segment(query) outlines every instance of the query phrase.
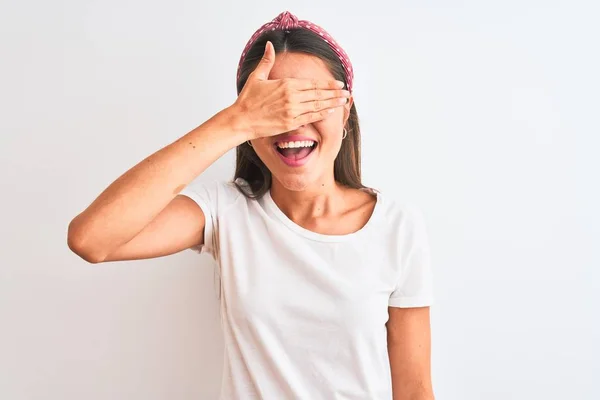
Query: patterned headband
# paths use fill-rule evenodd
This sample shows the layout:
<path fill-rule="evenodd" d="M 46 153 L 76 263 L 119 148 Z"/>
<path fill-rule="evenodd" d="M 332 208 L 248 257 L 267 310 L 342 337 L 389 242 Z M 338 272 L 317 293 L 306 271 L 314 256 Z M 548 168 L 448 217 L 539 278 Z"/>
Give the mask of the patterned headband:
<path fill-rule="evenodd" d="M 322 28 L 315 24 L 305 20 L 298 20 L 298 18 L 289 12 L 287 11 L 281 13 L 273 20 L 265 24 L 254 33 L 246 45 L 243 51 L 238 65 L 237 78 L 239 81 L 242 64 L 249 49 L 259 36 L 264 32 L 270 30 L 286 30 L 300 28 L 307 29 L 320 35 L 336 54 L 339 58 L 342 64 L 346 74 L 347 84 L 347 89 L 352 93 L 353 81 L 353 69 L 349 59 L 346 53 L 328 33 Z"/>

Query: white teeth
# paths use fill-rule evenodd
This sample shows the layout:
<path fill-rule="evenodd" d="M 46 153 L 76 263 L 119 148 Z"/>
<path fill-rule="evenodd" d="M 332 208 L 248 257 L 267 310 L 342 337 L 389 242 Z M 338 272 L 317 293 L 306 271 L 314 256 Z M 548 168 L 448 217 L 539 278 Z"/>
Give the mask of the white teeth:
<path fill-rule="evenodd" d="M 300 141 L 284 142 L 280 142 L 276 145 L 280 148 L 293 148 L 308 147 L 312 147 L 315 143 L 316 142 L 310 140 L 308 141 Z"/>

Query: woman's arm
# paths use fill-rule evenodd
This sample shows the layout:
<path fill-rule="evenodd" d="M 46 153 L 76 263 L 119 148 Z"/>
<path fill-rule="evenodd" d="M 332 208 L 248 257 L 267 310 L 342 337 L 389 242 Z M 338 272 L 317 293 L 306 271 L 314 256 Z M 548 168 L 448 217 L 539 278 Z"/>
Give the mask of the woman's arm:
<path fill-rule="evenodd" d="M 182 137 L 146 158 L 123 174 L 109 186 L 81 213 L 72 220 L 68 228 L 68 244 L 71 250 L 87 261 L 94 263 L 119 260 L 155 257 L 174 253 L 203 242 L 204 214 L 190 199 L 177 196 L 179 192 L 227 151 L 247 140 L 249 133 L 239 117 L 240 112 L 231 105 Z"/>
<path fill-rule="evenodd" d="M 431 378 L 431 348 L 430 311 L 429 307 L 406 308 L 394 307 L 389 307 L 389 319 L 387 324 L 388 344 L 388 350 L 390 362 L 394 400 L 434 400 Z"/>
<path fill-rule="evenodd" d="M 178 197 L 179 192 L 223 154 L 247 140 L 270 136 L 295 129 L 301 125 L 318 121 L 328 117 L 334 108 L 344 106 L 338 98 L 350 96 L 350 92 L 341 89 L 345 83 L 332 80 L 296 79 L 292 78 L 269 80 L 268 76 L 275 61 L 275 50 L 268 41 L 263 58 L 248 78 L 235 103 L 176 141 L 151 155 L 126 172 L 114 182 L 85 210 L 71 221 L 68 231 L 68 245 L 76 253 L 86 260 L 94 263 L 106 261 L 153 257 L 173 253 L 203 242 L 204 215 L 191 199 Z"/>

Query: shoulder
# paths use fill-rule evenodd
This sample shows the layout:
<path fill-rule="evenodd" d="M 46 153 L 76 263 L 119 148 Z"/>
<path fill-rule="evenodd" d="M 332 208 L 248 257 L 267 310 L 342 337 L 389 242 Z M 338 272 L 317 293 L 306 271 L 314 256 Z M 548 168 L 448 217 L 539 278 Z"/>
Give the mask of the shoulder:
<path fill-rule="evenodd" d="M 242 194 L 237 189 L 235 184 L 231 181 L 210 179 L 208 180 L 195 180 L 188 185 L 182 192 L 191 192 L 199 194 L 217 195 L 220 194 L 231 197 L 237 197 L 238 194 Z"/>
<path fill-rule="evenodd" d="M 379 191 L 375 191 L 378 201 L 378 216 L 380 221 L 382 221 L 389 231 L 399 231 L 404 234 L 418 230 L 425 230 L 425 219 L 421 207 L 416 203 L 387 194 Z"/>
<path fill-rule="evenodd" d="M 214 212 L 222 212 L 241 199 L 245 197 L 238 186 L 233 181 L 217 180 L 196 180 L 192 182 L 179 193 L 189 197 L 200 205 L 204 209 L 209 209 Z"/>

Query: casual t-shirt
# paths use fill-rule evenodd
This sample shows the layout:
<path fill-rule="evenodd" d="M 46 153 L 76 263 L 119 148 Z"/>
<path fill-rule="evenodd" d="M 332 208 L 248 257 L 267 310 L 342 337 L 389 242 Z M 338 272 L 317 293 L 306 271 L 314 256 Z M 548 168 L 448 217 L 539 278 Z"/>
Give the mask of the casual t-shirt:
<path fill-rule="evenodd" d="M 221 400 L 265 399 L 270 400 L 298 399 L 317 400 L 392 399 L 391 377 L 387 346 L 388 307 L 409 307 L 430 306 L 433 301 L 429 245 L 423 215 L 415 205 L 396 202 L 377 191 L 374 211 L 365 226 L 353 233 L 342 235 L 325 235 L 308 230 L 295 223 L 280 210 L 268 192 L 260 199 L 248 199 L 231 181 L 191 184 L 181 192 L 196 202 L 205 213 L 204 245 L 194 248 L 203 253 L 209 253 L 216 260 L 220 277 L 220 301 L 225 348 Z"/>

